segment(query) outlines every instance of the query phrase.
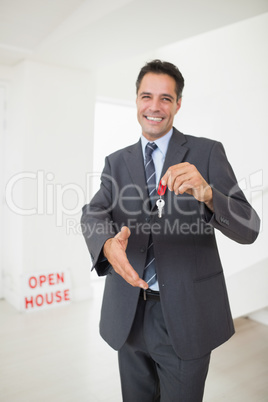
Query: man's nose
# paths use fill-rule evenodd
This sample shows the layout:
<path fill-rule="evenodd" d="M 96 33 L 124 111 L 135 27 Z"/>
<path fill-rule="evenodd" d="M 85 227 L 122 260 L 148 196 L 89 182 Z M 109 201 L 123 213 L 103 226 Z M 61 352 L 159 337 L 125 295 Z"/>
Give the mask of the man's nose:
<path fill-rule="evenodd" d="M 160 109 L 160 103 L 159 99 L 155 98 L 153 98 L 151 103 L 150 108 L 153 112 L 159 111 Z"/>

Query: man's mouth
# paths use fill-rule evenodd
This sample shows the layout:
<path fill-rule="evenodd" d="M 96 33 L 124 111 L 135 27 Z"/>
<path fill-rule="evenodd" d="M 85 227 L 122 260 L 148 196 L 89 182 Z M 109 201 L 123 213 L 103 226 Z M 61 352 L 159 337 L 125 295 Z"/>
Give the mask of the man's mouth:
<path fill-rule="evenodd" d="M 164 119 L 161 117 L 146 116 L 145 116 L 147 120 L 151 121 L 160 122 Z"/>

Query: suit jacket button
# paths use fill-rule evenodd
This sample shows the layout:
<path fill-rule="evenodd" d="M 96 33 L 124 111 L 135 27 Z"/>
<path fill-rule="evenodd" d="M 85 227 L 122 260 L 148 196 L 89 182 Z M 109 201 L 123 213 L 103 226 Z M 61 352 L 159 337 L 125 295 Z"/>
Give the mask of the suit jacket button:
<path fill-rule="evenodd" d="M 146 249 L 145 247 L 141 247 L 140 250 L 141 253 L 143 253 L 147 250 Z"/>

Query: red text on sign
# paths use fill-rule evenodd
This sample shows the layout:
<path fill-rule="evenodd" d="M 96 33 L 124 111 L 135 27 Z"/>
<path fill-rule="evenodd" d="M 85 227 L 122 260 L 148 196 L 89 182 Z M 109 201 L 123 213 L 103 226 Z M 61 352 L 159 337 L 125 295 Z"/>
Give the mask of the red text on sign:
<path fill-rule="evenodd" d="M 29 278 L 29 287 L 33 289 L 39 286 L 40 287 L 41 287 L 45 284 L 51 286 L 61 283 L 64 283 L 64 273 L 58 274 L 60 273 L 54 273 L 46 275 L 33 276 Z"/>
<path fill-rule="evenodd" d="M 39 294 L 35 296 L 27 297 L 25 297 L 25 307 L 27 310 L 30 306 L 32 308 L 36 307 L 40 307 L 45 305 L 49 305 L 57 303 L 65 302 L 70 300 L 69 289 L 64 289 L 66 290 L 59 290 L 55 292 L 52 292 L 44 294 Z"/>

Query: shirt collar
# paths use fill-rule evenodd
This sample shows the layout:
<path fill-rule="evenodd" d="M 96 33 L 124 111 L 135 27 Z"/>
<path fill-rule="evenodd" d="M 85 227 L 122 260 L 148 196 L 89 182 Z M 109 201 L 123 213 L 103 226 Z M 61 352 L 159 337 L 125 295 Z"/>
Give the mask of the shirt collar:
<path fill-rule="evenodd" d="M 153 141 L 158 147 L 158 148 L 165 158 L 166 155 L 169 143 L 170 140 L 173 133 L 173 128 L 171 128 L 171 130 L 166 134 L 162 137 L 154 141 Z M 149 142 L 142 134 L 141 136 L 141 140 L 143 155 L 145 159 L 145 148 L 147 144 Z"/>

